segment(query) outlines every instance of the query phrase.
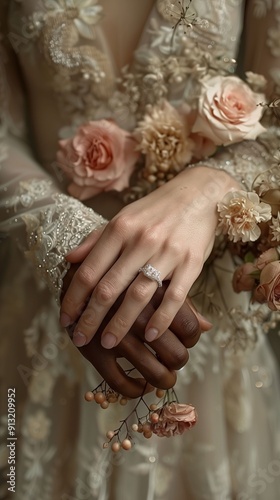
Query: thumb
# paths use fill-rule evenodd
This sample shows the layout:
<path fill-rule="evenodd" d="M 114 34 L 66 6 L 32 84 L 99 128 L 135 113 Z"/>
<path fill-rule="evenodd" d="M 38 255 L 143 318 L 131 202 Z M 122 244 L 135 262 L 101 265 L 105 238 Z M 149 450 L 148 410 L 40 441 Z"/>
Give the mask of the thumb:
<path fill-rule="evenodd" d="M 200 326 L 202 332 L 209 331 L 213 326 L 213 324 L 206 319 L 203 315 L 198 312 L 194 305 L 189 297 L 188 298 L 187 296 L 186 301 L 196 316 Z"/>

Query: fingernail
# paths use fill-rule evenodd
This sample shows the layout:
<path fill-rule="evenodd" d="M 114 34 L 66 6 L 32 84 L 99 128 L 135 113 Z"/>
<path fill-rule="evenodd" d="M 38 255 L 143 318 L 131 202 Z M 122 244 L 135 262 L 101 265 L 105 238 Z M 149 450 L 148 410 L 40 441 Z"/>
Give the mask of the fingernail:
<path fill-rule="evenodd" d="M 150 342 L 154 341 L 157 337 L 159 332 L 158 331 L 158 330 L 154 328 L 150 328 L 146 331 L 145 335 L 145 339 Z"/>
<path fill-rule="evenodd" d="M 75 346 L 80 347 L 84 346 L 87 340 L 86 336 L 83 333 L 79 332 L 75 332 L 73 336 L 73 342 Z"/>
<path fill-rule="evenodd" d="M 116 344 L 117 342 L 117 338 L 114 334 L 107 332 L 109 333 L 107 333 L 101 337 L 101 344 L 104 348 L 109 349 L 113 348 Z"/>
<path fill-rule="evenodd" d="M 200 319 L 205 323 L 208 325 L 205 325 L 209 327 L 209 329 L 213 327 L 213 324 L 206 319 L 203 315 L 198 312 L 196 312 L 196 314 L 199 320 Z"/>
<path fill-rule="evenodd" d="M 62 313 L 60 317 L 60 322 L 62 327 L 65 328 L 66 328 L 72 324 L 72 320 L 71 319 L 67 314 L 63 313 Z"/>

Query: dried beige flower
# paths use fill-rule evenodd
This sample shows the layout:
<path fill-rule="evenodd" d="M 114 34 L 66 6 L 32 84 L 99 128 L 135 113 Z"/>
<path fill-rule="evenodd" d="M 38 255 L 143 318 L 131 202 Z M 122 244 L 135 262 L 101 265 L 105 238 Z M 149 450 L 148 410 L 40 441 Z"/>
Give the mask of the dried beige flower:
<path fill-rule="evenodd" d="M 188 128 L 187 121 L 184 121 L 179 112 L 166 101 L 162 101 L 158 106 L 148 106 L 146 114 L 135 131 L 135 135 L 139 143 L 138 149 L 146 156 L 146 161 L 143 173 L 143 176 L 151 183 L 158 181 L 166 182 L 170 178 L 180 172 L 191 159 L 194 146 L 193 141 L 188 137 L 190 132 Z"/>
<path fill-rule="evenodd" d="M 217 234 L 227 234 L 230 241 L 236 242 L 239 241 L 246 242 L 251 241 L 255 241 L 259 238 L 261 231 L 258 225 L 261 222 L 265 222 L 271 219 L 271 208 L 268 204 L 261 202 L 258 195 L 254 192 L 238 191 L 227 193 L 221 202 L 217 206 L 219 214 L 219 221 L 217 229 Z"/>

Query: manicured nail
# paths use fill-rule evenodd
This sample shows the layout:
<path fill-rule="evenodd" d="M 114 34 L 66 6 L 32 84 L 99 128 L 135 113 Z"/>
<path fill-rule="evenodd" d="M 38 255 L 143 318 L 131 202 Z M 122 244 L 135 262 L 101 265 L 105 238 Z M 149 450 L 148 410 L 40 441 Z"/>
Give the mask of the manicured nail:
<path fill-rule="evenodd" d="M 109 349 L 113 348 L 117 343 L 117 338 L 114 334 L 107 332 L 106 334 L 101 337 L 101 344 L 104 348 Z"/>
<path fill-rule="evenodd" d="M 154 328 L 150 328 L 146 331 L 145 335 L 145 339 L 150 342 L 154 341 L 157 337 L 159 332 L 158 331 L 158 330 Z"/>
<path fill-rule="evenodd" d="M 60 322 L 62 327 L 65 328 L 66 328 L 72 324 L 72 320 L 71 319 L 67 314 L 63 313 L 62 313 L 60 317 Z"/>
<path fill-rule="evenodd" d="M 73 336 L 73 342 L 75 346 L 80 347 L 84 346 L 86 343 L 87 339 L 85 335 L 83 333 L 79 332 L 75 332 Z"/>

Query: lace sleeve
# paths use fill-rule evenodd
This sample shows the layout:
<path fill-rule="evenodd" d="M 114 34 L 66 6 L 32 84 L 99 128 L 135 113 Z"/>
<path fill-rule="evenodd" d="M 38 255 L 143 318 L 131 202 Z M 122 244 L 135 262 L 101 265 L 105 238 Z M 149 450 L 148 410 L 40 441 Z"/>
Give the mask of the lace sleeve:
<path fill-rule="evenodd" d="M 246 1 L 243 38 L 241 49 L 241 54 L 243 61 L 240 65 L 240 72 L 243 76 L 248 71 L 264 76 L 268 82 L 266 88 L 267 102 L 272 103 L 280 94 L 280 53 L 279 42 L 280 20 L 280 5 L 278 1 L 264 2 L 254 1 Z M 274 154 L 280 146 L 280 134 L 279 123 L 272 107 L 270 111 L 266 111 L 264 124 L 266 131 L 258 137 L 256 141 L 246 141 L 223 148 L 211 159 L 206 162 L 211 167 L 225 170 L 245 185 L 247 189 L 251 189 L 252 184 L 257 175 L 271 167 L 275 163 Z"/>
<path fill-rule="evenodd" d="M 6 41 L 4 25 L 5 16 L 3 12 L 8 2 L 3 2 L 0 9 L 0 19 L 2 24 L 0 28 L 0 178 L 0 229 L 2 237 L 8 234 L 14 237 L 22 250 L 26 252 L 26 257 L 34 263 L 40 275 L 47 283 L 58 299 L 63 278 L 67 270 L 67 264 L 65 258 L 66 253 L 76 246 L 94 229 L 100 227 L 105 221 L 102 217 L 78 201 L 61 193 L 55 183 L 40 166 L 33 157 L 32 151 L 28 148 L 23 126 L 24 106 L 23 94 L 16 69 L 16 63 Z"/>

